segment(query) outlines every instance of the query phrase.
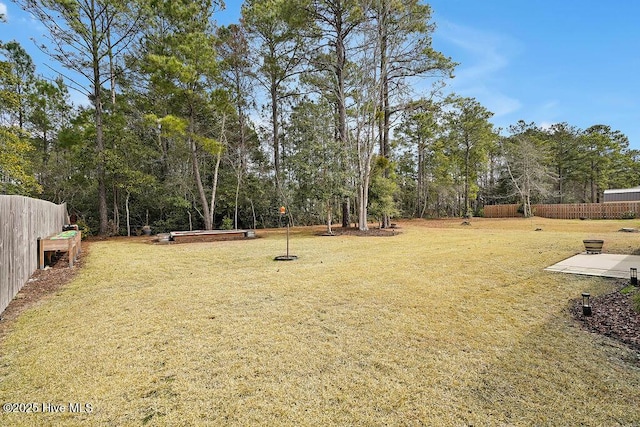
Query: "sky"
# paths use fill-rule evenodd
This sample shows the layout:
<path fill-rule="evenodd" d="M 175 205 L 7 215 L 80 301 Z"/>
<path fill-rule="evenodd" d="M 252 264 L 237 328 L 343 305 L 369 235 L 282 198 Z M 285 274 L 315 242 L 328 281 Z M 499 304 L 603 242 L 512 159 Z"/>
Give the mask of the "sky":
<path fill-rule="evenodd" d="M 449 81 L 447 90 L 463 96 L 475 98 L 495 115 L 491 119 L 495 126 L 505 129 L 520 120 L 547 127 L 554 123 L 565 122 L 582 129 L 601 123 L 628 136 L 631 148 L 640 149 L 640 25 L 636 22 L 640 16 L 640 1 L 632 0 L 528 0 L 431 0 L 432 17 L 438 28 L 433 35 L 433 47 L 459 64 L 456 68 L 455 78 Z M 38 63 L 37 72 L 46 75 L 51 72 L 42 64 L 48 62 L 37 50 L 30 38 L 42 39 L 42 25 L 34 21 L 15 4 L 6 0 L 0 0 L 0 14 L 5 14 L 7 23 L 0 23 L 0 40 L 18 40 Z M 215 15 L 216 21 L 221 25 L 239 21 L 241 1 L 226 0 L 226 10 Z"/>

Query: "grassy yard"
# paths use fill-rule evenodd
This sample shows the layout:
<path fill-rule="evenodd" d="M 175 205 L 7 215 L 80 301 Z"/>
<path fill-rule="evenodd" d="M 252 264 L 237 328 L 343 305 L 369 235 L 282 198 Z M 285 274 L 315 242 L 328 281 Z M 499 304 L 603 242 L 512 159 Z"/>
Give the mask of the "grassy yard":
<path fill-rule="evenodd" d="M 617 232 L 622 227 L 640 227 L 640 221 L 567 221 L 539 219 L 473 220 L 471 226 L 460 226 L 461 220 L 400 222 L 401 234 L 395 237 L 315 236 L 312 229 L 293 229 L 290 250 L 300 258 L 294 262 L 274 262 L 272 257 L 285 253 L 284 231 L 259 232 L 256 240 L 155 246 L 135 239 L 93 243 L 85 266 L 74 280 L 55 295 L 22 314 L 0 346 L 0 401 L 65 404 L 66 414 L 0 413 L 0 425 L 266 425 L 611 426 L 640 426 L 640 371 L 637 354 L 608 339 L 583 331 L 568 313 L 569 303 L 584 291 L 599 294 L 614 290 L 611 280 L 544 272 L 543 268 L 582 251 L 582 238 L 604 238 L 606 252 L 639 253 L 640 234 Z M 91 413 L 68 413 L 68 402 L 91 403 Z"/>

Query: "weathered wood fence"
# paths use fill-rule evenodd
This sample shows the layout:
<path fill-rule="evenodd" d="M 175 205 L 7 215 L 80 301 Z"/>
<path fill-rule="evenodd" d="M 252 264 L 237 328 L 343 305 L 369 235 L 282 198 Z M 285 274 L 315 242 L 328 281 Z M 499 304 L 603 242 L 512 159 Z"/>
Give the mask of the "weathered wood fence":
<path fill-rule="evenodd" d="M 542 204 L 532 205 L 533 215 L 541 217 L 563 219 L 619 219 L 628 218 L 632 215 L 640 219 L 640 202 L 612 202 L 610 203 L 594 203 L 572 204 Z M 523 215 L 517 212 L 519 205 L 515 204 L 508 205 L 490 205 L 484 206 L 484 217 L 492 218 L 518 217 Z"/>
<path fill-rule="evenodd" d="M 30 276 L 38 267 L 38 257 L 37 238 L 44 238 L 61 231 L 64 224 L 68 223 L 66 204 L 58 205 L 42 200 L 19 196 L 0 195 L 0 314 L 24 285 Z"/>

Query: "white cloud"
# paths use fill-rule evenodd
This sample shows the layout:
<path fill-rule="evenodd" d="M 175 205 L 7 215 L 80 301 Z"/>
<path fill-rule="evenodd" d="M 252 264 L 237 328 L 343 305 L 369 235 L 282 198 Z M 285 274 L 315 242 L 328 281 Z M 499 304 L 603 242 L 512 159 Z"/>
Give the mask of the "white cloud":
<path fill-rule="evenodd" d="M 558 118 L 563 116 L 563 109 L 561 103 L 557 101 L 550 101 L 540 107 L 537 112 L 537 116 L 546 118 L 549 120 L 555 120 Z"/>
<path fill-rule="evenodd" d="M 555 123 L 543 121 L 537 125 L 542 129 L 547 131 L 550 130 Z"/>
<path fill-rule="evenodd" d="M 8 18 L 7 10 L 7 6 L 3 3 L 0 2 L 0 22 L 6 22 Z"/>
<path fill-rule="evenodd" d="M 516 99 L 498 91 L 483 86 L 481 87 L 477 87 L 470 91 L 469 95 L 479 100 L 487 109 L 493 113 L 495 118 L 506 116 L 517 111 L 522 107 L 522 103 Z"/>
<path fill-rule="evenodd" d="M 543 129 L 549 129 L 554 124 L 558 123 L 564 115 L 561 102 L 557 100 L 550 100 L 542 104 L 531 108 L 530 115 L 530 120 L 534 121 L 537 125 Z"/>
<path fill-rule="evenodd" d="M 523 105 L 518 99 L 509 96 L 503 88 L 504 77 L 508 72 L 511 57 L 518 54 L 522 50 L 521 43 L 508 36 L 465 26 L 441 20 L 435 35 L 451 46 L 453 53 L 445 53 L 453 56 L 453 60 L 460 63 L 455 72 L 456 77 L 448 83 L 453 91 L 461 95 L 475 98 L 494 113 L 494 119 L 518 111 Z"/>
<path fill-rule="evenodd" d="M 468 79 L 486 77 L 497 71 L 505 68 L 509 62 L 505 48 L 509 41 L 505 38 L 498 35 L 451 23 L 447 23 L 443 30 L 440 31 L 441 35 L 450 43 L 454 45 L 461 50 L 464 56 L 468 57 L 468 61 L 463 61 L 459 67 L 458 77 L 464 80 Z"/>

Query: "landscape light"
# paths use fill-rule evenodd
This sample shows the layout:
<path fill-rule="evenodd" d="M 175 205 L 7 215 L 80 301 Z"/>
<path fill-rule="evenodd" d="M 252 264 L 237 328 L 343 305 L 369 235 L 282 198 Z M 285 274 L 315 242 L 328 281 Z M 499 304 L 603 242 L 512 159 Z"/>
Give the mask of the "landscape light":
<path fill-rule="evenodd" d="M 591 316 L 592 312 L 592 309 L 590 303 L 590 294 L 588 293 L 582 293 L 582 301 L 583 315 L 586 316 Z"/>
<path fill-rule="evenodd" d="M 637 272 L 637 268 L 630 268 L 630 279 L 631 285 L 638 287 Z"/>

